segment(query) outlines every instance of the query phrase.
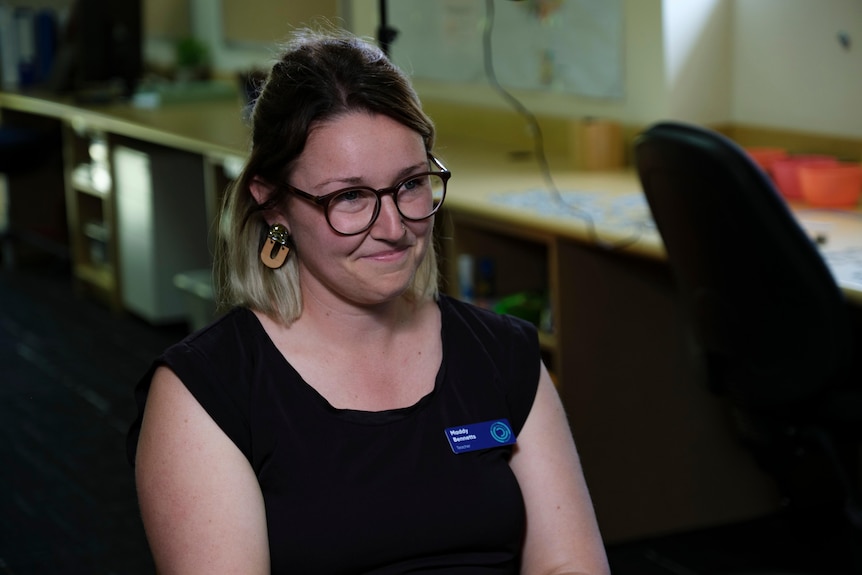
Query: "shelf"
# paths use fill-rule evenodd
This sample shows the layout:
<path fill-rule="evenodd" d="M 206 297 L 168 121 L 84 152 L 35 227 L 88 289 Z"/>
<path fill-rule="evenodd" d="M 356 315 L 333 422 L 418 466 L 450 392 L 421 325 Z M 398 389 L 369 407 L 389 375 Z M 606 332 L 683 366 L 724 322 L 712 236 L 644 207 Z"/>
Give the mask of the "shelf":
<path fill-rule="evenodd" d="M 106 291 L 112 291 L 115 285 L 114 272 L 112 267 L 108 265 L 95 265 L 84 263 L 77 263 L 74 268 L 74 272 L 77 279 L 88 284 Z"/>
<path fill-rule="evenodd" d="M 558 341 L 556 335 L 545 331 L 540 330 L 538 331 L 539 343 L 541 348 L 550 351 L 557 351 L 558 345 Z"/>
<path fill-rule="evenodd" d="M 109 240 L 110 234 L 107 227 L 103 222 L 93 221 L 89 221 L 84 223 L 82 230 L 83 235 L 89 239 L 107 243 Z"/>
<path fill-rule="evenodd" d="M 72 185 L 76 191 L 100 198 L 109 198 L 111 188 L 110 175 L 105 168 L 98 168 L 94 167 L 89 164 L 80 164 L 73 169 L 71 179 Z"/>
<path fill-rule="evenodd" d="M 487 290 L 491 302 L 507 303 L 500 308 L 539 324 L 538 338 L 543 360 L 555 376 L 555 382 L 562 381 L 565 363 L 556 328 L 559 324 L 555 307 L 558 301 L 559 286 L 557 282 L 556 242 L 547 235 L 500 225 L 492 220 L 472 217 L 463 213 L 446 210 L 440 219 L 440 227 L 437 232 L 438 244 L 441 249 L 441 267 L 444 288 L 453 297 L 460 297 L 464 285 L 470 284 L 475 300 L 481 302 Z M 516 297 L 545 293 L 547 308 L 542 311 L 538 320 L 534 317 L 536 309 L 534 302 L 525 300 L 519 303 Z"/>

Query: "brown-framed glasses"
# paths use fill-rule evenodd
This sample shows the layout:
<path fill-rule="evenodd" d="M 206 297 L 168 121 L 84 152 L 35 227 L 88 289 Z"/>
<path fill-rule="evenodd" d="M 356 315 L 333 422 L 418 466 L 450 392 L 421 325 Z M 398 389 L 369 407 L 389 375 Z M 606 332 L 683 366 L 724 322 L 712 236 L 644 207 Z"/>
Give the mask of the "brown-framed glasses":
<path fill-rule="evenodd" d="M 398 212 L 403 219 L 410 221 L 419 221 L 429 218 L 437 212 L 444 201 L 448 181 L 452 174 L 434 156 L 429 154 L 429 160 L 440 170 L 415 173 L 407 177 L 390 187 L 378 189 L 362 186 L 358 186 L 341 189 L 321 196 L 312 195 L 288 184 L 286 188 L 298 197 L 310 202 L 324 210 L 325 217 L 330 227 L 338 234 L 347 236 L 361 233 L 369 229 L 375 222 L 379 215 L 383 196 L 391 194 Z"/>

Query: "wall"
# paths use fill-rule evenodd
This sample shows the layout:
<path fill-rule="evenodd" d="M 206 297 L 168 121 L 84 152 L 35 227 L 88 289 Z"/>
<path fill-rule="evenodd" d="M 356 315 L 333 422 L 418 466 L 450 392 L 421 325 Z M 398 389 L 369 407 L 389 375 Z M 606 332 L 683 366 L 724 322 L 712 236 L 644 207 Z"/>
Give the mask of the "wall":
<path fill-rule="evenodd" d="M 702 81 L 699 73 L 707 60 L 727 60 L 724 56 L 728 39 L 729 15 L 725 0 L 624 0 L 624 60 L 625 94 L 621 100 L 602 100 L 562 93 L 519 90 L 510 90 L 528 109 L 540 116 L 575 118 L 589 117 L 612 118 L 628 125 L 641 126 L 655 119 L 674 115 L 673 106 L 681 107 L 680 114 L 694 121 L 710 121 L 727 118 L 729 91 L 725 88 L 723 96 Z M 490 86 L 481 84 L 465 86 L 416 79 L 415 86 L 425 101 L 458 103 L 500 110 L 510 110 L 509 105 Z M 706 13 L 702 27 L 709 31 L 707 43 L 697 41 L 696 58 L 678 57 L 669 64 L 665 56 L 668 50 L 682 50 L 696 42 L 685 34 L 691 28 L 682 16 L 693 12 Z M 377 24 L 375 0 L 351 0 L 354 32 L 364 35 L 374 35 Z M 674 74 L 673 84 L 669 84 L 667 73 Z M 668 10 L 681 17 L 667 18 Z M 717 13 L 721 18 L 709 18 L 710 11 Z M 668 65 L 676 66 L 668 73 Z M 715 48 L 722 50 L 718 57 Z"/>
<path fill-rule="evenodd" d="M 713 124 L 733 123 L 850 137 L 862 137 L 862 20 L 862 2 L 854 0 L 625 0 L 625 97 L 618 101 L 605 101 L 551 92 L 512 91 L 535 114 L 576 118 L 589 116 L 612 118 L 635 127 L 666 118 Z M 455 102 L 502 110 L 509 107 L 488 85 L 458 86 L 417 80 L 415 85 L 424 99 Z M 377 0 L 339 0 L 339 15 L 355 33 L 374 38 L 378 22 Z M 229 49 L 216 45 L 216 67 L 228 70 L 267 65 L 270 53 L 264 50 Z M 211 0 L 190 0 L 194 31 L 219 43 L 220 24 Z M 843 30 L 856 42 L 847 50 L 841 48 L 835 36 Z"/>
<path fill-rule="evenodd" d="M 664 104 L 664 115 L 675 119 L 707 124 L 725 122 L 730 118 L 732 86 L 732 73 L 729 55 L 731 51 L 732 4 L 725 0 L 664 0 L 662 9 L 664 60 L 664 85 L 667 92 Z"/>
<path fill-rule="evenodd" d="M 171 66 L 175 54 L 174 46 L 177 39 L 191 35 L 204 42 L 209 48 L 214 68 L 225 73 L 256 68 L 269 68 L 276 44 L 287 37 L 291 27 L 307 23 L 314 14 L 338 23 L 347 0 L 290 0 L 207 0 L 144 0 L 145 19 L 148 25 L 145 46 L 145 56 L 148 62 L 163 66 Z M 167 16 L 169 10 L 180 17 L 176 19 Z M 166 22 L 174 22 L 166 34 Z"/>
<path fill-rule="evenodd" d="M 862 4 L 857 0 L 729 0 L 663 0 L 664 61 L 667 98 L 665 113 L 669 117 L 703 123 L 732 124 L 760 129 L 765 138 L 779 137 L 775 130 L 843 138 L 862 138 L 862 116 L 859 103 L 862 99 L 862 53 L 858 44 L 862 39 Z M 852 145 L 832 151 L 852 157 L 859 156 Z M 837 38 L 840 32 L 846 33 L 851 42 L 849 48 L 842 47 Z M 824 147 L 826 142 L 800 142 L 801 149 L 814 145 Z"/>
<path fill-rule="evenodd" d="M 575 118 L 585 116 L 610 117 L 629 123 L 640 123 L 645 119 L 665 115 L 667 91 L 661 72 L 664 68 L 662 36 L 662 0 L 625 0 L 625 71 L 626 95 L 621 101 L 606 101 L 551 92 L 523 91 L 512 92 L 537 114 L 556 115 Z M 230 71 L 246 68 L 267 66 L 271 53 L 262 47 L 242 46 L 227 47 L 220 33 L 222 26 L 219 12 L 211 0 L 189 0 L 192 14 L 192 33 L 205 40 L 212 46 L 215 64 L 218 69 Z M 416 86 L 423 98 L 507 109 L 508 105 L 487 85 L 476 85 L 465 91 L 463 87 L 416 80 Z M 378 0 L 342 0 L 339 5 L 339 17 L 357 34 L 368 37 L 376 37 L 378 22 Z M 171 54 L 158 39 L 148 38 L 148 54 L 153 60 L 162 61 Z M 153 3 L 165 0 L 146 0 Z M 398 22 L 389 22 L 396 27 Z"/>
<path fill-rule="evenodd" d="M 731 119 L 735 122 L 852 137 L 862 137 L 862 3 L 858 0 L 734 0 L 733 50 L 731 56 L 733 70 Z M 842 49 L 837 40 L 839 31 L 847 31 L 853 42 L 849 50 Z"/>
<path fill-rule="evenodd" d="M 188 36 L 191 29 L 189 6 L 187 2 L 178 2 L 174 0 L 143 0 L 143 23 L 146 36 L 153 39 L 174 40 Z"/>
<path fill-rule="evenodd" d="M 335 20 L 338 11 L 337 0 L 318 0 L 302 2 L 295 0 L 288 2 L 281 0 L 221 0 L 221 11 L 225 41 L 229 43 L 246 44 L 263 44 L 268 45 L 283 40 L 294 27 L 312 24 L 320 19 Z M 266 18 L 261 18 L 260 14 L 266 14 Z M 217 3 L 210 2 L 210 6 Z"/>
<path fill-rule="evenodd" d="M 552 93 L 513 92 L 534 113 L 567 117 L 595 116 L 608 117 L 636 126 L 667 118 L 714 124 L 734 123 L 854 138 L 862 137 L 862 11 L 862 2 L 857 0 L 625 0 L 626 97 L 620 102 L 604 102 Z M 501 108 L 507 105 L 486 86 L 476 86 L 466 90 L 445 85 L 416 82 L 423 97 Z M 854 42 L 848 51 L 841 48 L 836 38 L 839 31 L 845 31 Z M 373 24 L 365 23 L 365 32 L 373 34 Z"/>

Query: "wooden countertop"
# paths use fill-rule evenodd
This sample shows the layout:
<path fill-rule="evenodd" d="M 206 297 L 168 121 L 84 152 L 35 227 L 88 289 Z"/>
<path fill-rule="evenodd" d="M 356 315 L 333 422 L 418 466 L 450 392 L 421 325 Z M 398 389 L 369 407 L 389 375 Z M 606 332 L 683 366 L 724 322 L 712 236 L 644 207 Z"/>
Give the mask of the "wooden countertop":
<path fill-rule="evenodd" d="M 127 104 L 83 104 L 54 96 L 30 95 L 0 92 L 0 107 L 66 120 L 74 127 L 82 127 L 114 133 L 213 157 L 244 156 L 247 152 L 250 132 L 242 117 L 242 110 L 239 99 L 224 98 L 191 102 L 173 103 L 154 108 L 137 108 Z"/>

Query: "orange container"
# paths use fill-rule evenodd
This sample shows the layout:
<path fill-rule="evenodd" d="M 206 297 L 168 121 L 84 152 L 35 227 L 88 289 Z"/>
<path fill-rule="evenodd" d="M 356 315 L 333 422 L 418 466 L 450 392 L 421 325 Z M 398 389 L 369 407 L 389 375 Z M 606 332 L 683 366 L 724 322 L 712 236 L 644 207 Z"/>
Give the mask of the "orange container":
<path fill-rule="evenodd" d="M 773 147 L 751 147 L 745 149 L 749 156 L 769 175 L 771 175 L 772 166 L 775 161 L 787 157 L 786 149 Z"/>
<path fill-rule="evenodd" d="M 802 199 L 802 194 L 799 177 L 799 171 L 800 167 L 810 165 L 834 165 L 838 163 L 836 159 L 830 156 L 822 155 L 796 155 L 792 156 L 788 156 L 782 159 L 775 160 L 772 165 L 772 177 L 780 193 L 787 199 L 796 200 Z"/>
<path fill-rule="evenodd" d="M 803 197 L 807 203 L 817 206 L 828 207 L 852 207 L 857 205 L 862 191 L 862 165 L 849 163 L 837 163 L 833 165 L 812 164 L 799 167 L 799 176 Z"/>

